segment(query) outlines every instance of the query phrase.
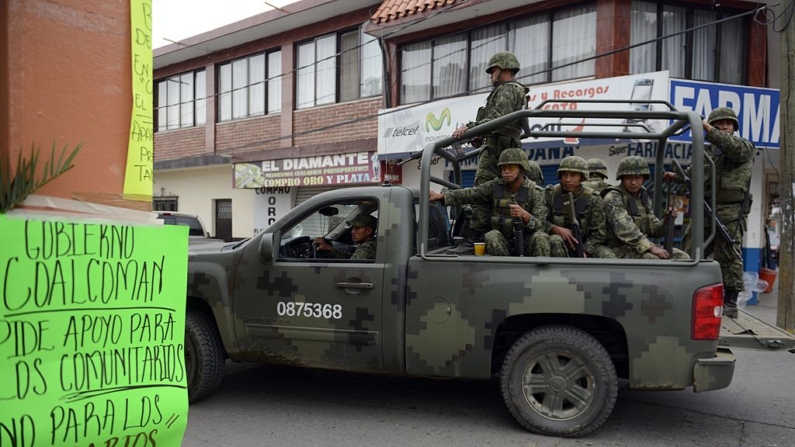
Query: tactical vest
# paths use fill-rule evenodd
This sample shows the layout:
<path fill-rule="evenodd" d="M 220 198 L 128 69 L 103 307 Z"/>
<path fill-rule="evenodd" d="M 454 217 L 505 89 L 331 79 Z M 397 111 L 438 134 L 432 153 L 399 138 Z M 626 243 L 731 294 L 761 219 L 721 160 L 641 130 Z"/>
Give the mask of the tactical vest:
<path fill-rule="evenodd" d="M 552 194 L 552 208 L 550 218 L 551 223 L 557 226 L 564 227 L 570 229 L 572 223 L 569 218 L 568 214 L 564 208 L 564 193 L 560 184 L 554 186 Z M 587 207 L 591 194 L 591 189 L 581 185 L 581 192 L 579 196 L 575 198 L 575 212 L 578 223 L 579 222 L 581 230 L 585 233 L 587 227 L 587 222 L 589 215 Z"/>
<path fill-rule="evenodd" d="M 527 201 L 530 194 L 530 190 L 527 186 L 523 184 L 516 193 L 513 200 L 509 198 L 505 198 L 506 194 L 506 185 L 498 182 L 494 184 L 493 197 L 493 213 L 491 219 L 491 226 L 493 230 L 498 230 L 505 236 L 509 238 L 513 238 L 513 223 L 514 219 L 510 213 L 510 204 L 517 204 L 525 210 L 527 210 Z"/>
<path fill-rule="evenodd" d="M 617 186 L 609 186 L 602 191 L 601 195 L 604 197 L 611 191 L 617 191 L 621 193 L 622 201 L 624 206 L 634 223 L 641 232 L 647 236 L 651 234 L 650 204 L 651 204 L 647 190 L 642 186 L 640 193 L 640 198 L 642 209 L 638 206 L 636 199 L 627 191 Z M 623 246 L 624 242 L 617 238 L 611 228 L 608 229 L 608 245 L 611 247 Z"/>
<path fill-rule="evenodd" d="M 497 150 L 499 144 L 498 140 L 500 136 L 508 137 L 518 141 L 522 131 L 520 121 L 511 122 L 498 128 L 494 133 L 487 136 L 486 139 L 492 138 L 496 141 L 486 141 L 486 144 L 492 143 L 489 145 Z M 486 109 L 489 105 L 493 97 L 504 88 L 517 88 L 521 90 L 523 98 L 525 94 L 525 88 L 522 84 L 515 80 L 501 83 L 496 86 L 489 95 L 486 100 L 486 106 L 478 108 L 476 118 L 476 123 L 486 116 Z M 511 84 L 516 84 L 516 87 L 507 87 Z"/>
<path fill-rule="evenodd" d="M 719 180 L 716 186 L 716 202 L 721 205 L 728 204 L 739 204 L 743 202 L 749 193 L 750 183 L 752 172 L 753 162 L 737 163 L 733 162 L 723 155 L 719 155 L 714 158 L 716 171 L 716 175 Z M 709 165 L 705 165 L 705 198 L 709 199 L 711 195 L 711 182 Z"/>

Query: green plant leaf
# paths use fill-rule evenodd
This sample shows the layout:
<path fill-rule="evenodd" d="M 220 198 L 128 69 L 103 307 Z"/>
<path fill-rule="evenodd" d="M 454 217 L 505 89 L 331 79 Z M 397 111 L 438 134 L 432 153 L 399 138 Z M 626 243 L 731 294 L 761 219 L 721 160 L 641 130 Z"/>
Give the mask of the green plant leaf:
<path fill-rule="evenodd" d="M 10 161 L 0 160 L 0 199 L 0 213 L 5 213 L 24 201 L 28 196 L 48 183 L 74 167 L 72 163 L 76 155 L 82 147 L 82 143 L 78 144 L 64 160 L 64 156 L 69 148 L 66 143 L 57 161 L 55 159 L 55 143 L 53 142 L 50 160 L 45 163 L 41 178 L 37 180 L 36 175 L 40 151 L 32 143 L 30 160 L 25 160 L 20 150 L 17 162 L 17 168 L 12 179 L 10 168 Z"/>

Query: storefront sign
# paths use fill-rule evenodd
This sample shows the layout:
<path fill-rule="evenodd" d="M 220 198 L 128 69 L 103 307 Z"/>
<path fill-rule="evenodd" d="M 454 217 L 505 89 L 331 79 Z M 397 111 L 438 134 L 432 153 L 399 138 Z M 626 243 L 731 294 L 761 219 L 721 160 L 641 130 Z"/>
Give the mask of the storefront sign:
<path fill-rule="evenodd" d="M 681 80 L 670 80 L 670 101 L 680 111 L 694 111 L 706 118 L 713 109 L 724 106 L 732 108 L 738 116 L 740 126 L 739 135 L 751 141 L 758 147 L 780 148 L 780 123 L 779 90 L 733 85 Z M 670 139 L 676 141 L 691 141 L 691 132 Z"/>
<path fill-rule="evenodd" d="M 261 187 L 254 189 L 255 196 L 253 202 L 254 235 L 266 229 L 293 208 L 297 191 L 296 187 Z"/>
<path fill-rule="evenodd" d="M 477 109 L 484 104 L 488 93 L 455 98 L 415 106 L 408 106 L 384 113 L 379 118 L 379 142 L 378 153 L 381 158 L 404 158 L 410 153 L 421 150 L 425 145 L 450 137 L 456 128 L 474 119 Z M 643 102 L 649 100 L 669 100 L 669 80 L 667 71 L 645 74 L 532 87 L 528 95 L 528 108 L 535 108 L 545 101 L 554 99 L 571 101 L 596 99 L 638 101 L 633 103 L 583 103 L 571 102 L 547 103 L 543 109 L 582 110 L 664 110 L 665 106 Z M 532 130 L 586 130 L 596 132 L 615 132 L 616 127 L 595 126 L 591 123 L 622 124 L 621 119 L 601 119 L 594 121 L 584 120 L 560 124 L 560 119 L 542 118 L 531 118 L 530 123 Z M 523 148 L 543 148 L 570 145 L 604 144 L 603 140 L 596 139 L 590 140 L 575 138 L 530 138 L 522 141 Z M 625 128 L 628 138 L 636 138 L 640 128 L 629 125 Z M 653 130 L 663 129 L 663 122 L 655 120 L 643 123 Z"/>
<path fill-rule="evenodd" d="M 264 187 L 268 188 L 314 186 L 376 183 L 381 181 L 380 164 L 377 155 L 373 152 L 359 152 L 353 153 L 262 161 L 257 163 L 241 163 L 235 164 L 235 188 L 257 189 Z"/>

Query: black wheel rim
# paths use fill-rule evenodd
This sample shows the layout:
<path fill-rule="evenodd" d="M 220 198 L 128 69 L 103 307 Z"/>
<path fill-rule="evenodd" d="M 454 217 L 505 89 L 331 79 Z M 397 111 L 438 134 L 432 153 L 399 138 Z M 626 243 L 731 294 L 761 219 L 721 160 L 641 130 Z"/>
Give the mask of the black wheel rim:
<path fill-rule="evenodd" d="M 198 368 L 197 364 L 198 360 L 198 345 L 193 337 L 188 336 L 186 337 L 185 356 L 185 360 L 187 379 L 187 383 L 189 388 L 193 385 Z"/>
<path fill-rule="evenodd" d="M 595 392 L 595 382 L 593 373 L 579 357 L 565 351 L 545 352 L 527 363 L 522 375 L 522 391 L 529 406 L 537 413 L 547 419 L 561 421 L 572 419 L 582 414 L 593 404 Z"/>

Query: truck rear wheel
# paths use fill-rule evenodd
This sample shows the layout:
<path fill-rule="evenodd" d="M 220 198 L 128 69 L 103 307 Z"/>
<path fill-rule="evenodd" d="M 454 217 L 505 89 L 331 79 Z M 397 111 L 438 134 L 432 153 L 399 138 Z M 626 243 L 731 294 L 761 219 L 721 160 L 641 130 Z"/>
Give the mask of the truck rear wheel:
<path fill-rule="evenodd" d="M 501 387 L 504 400 L 512 415 L 527 429 L 538 434 L 571 437 L 579 437 L 591 432 L 604 423 L 612 411 L 617 398 L 618 386 L 615 368 L 608 353 L 599 341 L 589 334 L 576 328 L 565 326 L 548 326 L 535 329 L 526 333 L 513 344 L 504 361 L 501 374 Z"/>
<path fill-rule="evenodd" d="M 195 402 L 214 392 L 219 386 L 224 375 L 225 355 L 222 345 L 213 322 L 202 312 L 188 309 L 186 319 L 185 356 L 189 402 Z"/>

